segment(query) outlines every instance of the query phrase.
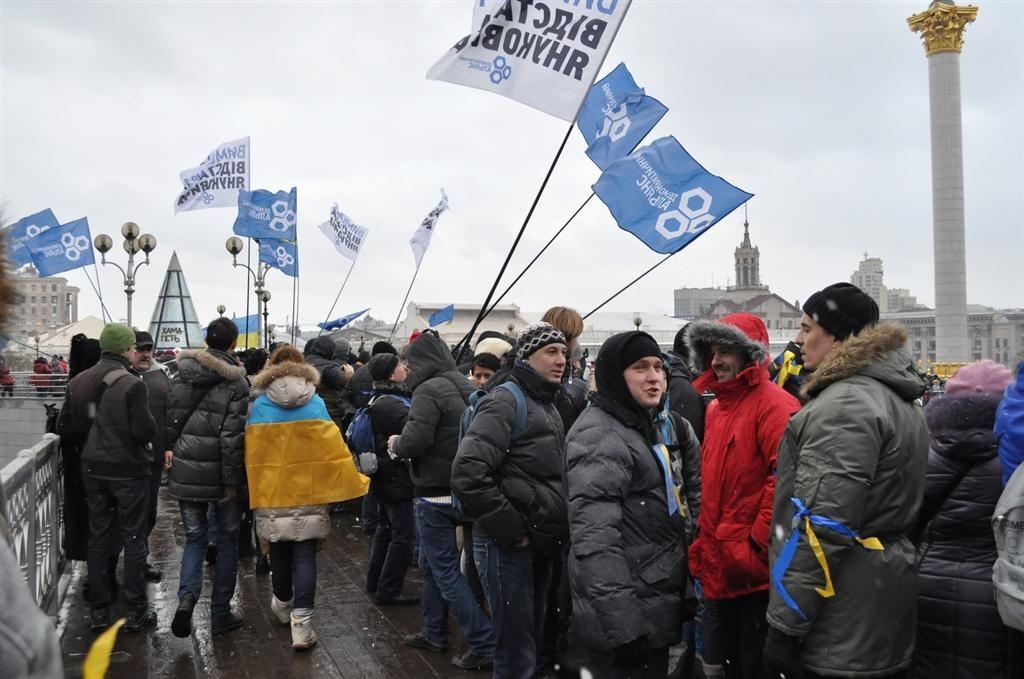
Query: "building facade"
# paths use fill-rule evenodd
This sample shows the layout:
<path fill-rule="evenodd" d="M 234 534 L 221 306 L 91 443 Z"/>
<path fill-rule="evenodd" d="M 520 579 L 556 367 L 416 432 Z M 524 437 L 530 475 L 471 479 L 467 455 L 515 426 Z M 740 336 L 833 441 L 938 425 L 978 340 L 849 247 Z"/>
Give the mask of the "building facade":
<path fill-rule="evenodd" d="M 13 337 L 23 340 L 37 336 L 44 335 L 56 329 L 78 321 L 78 300 L 79 288 L 68 284 L 67 279 L 59 277 L 40 278 L 36 269 L 31 265 L 20 271 L 12 274 L 10 278 L 19 301 L 14 305 L 12 316 L 9 320 L 9 331 Z"/>
<path fill-rule="evenodd" d="M 895 312 L 921 308 L 917 303 L 917 298 L 910 293 L 909 289 L 903 288 L 888 288 L 884 281 L 884 268 L 882 259 L 877 257 L 869 257 L 865 251 L 864 258 L 859 264 L 858 269 L 851 274 L 850 282 L 872 297 L 878 305 L 881 313 Z"/>
<path fill-rule="evenodd" d="M 1000 310 L 973 304 L 968 306 L 966 343 L 969 352 L 966 360 L 970 362 L 989 359 L 1013 369 L 1024 359 L 1024 309 L 1008 309 Z M 898 322 L 906 328 L 909 334 L 907 347 L 916 362 L 924 369 L 938 361 L 935 311 L 930 309 L 883 313 L 882 320 Z"/>

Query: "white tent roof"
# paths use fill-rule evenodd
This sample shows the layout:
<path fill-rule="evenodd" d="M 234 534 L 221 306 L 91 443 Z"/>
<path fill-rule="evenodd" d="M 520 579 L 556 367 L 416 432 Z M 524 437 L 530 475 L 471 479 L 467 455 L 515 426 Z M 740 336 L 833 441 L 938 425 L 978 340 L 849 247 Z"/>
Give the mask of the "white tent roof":
<path fill-rule="evenodd" d="M 70 346 L 72 337 L 78 334 L 83 334 L 90 338 L 98 339 L 105 325 L 104 321 L 93 316 L 86 316 L 78 321 L 54 330 L 48 334 L 40 336 L 39 347 L 50 346 Z"/>

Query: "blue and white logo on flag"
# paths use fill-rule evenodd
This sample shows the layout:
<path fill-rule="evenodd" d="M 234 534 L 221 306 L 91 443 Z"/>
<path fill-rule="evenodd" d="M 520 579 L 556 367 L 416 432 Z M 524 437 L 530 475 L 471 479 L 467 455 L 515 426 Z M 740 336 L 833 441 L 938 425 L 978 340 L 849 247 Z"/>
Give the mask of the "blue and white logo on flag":
<path fill-rule="evenodd" d="M 674 137 L 664 137 L 612 164 L 593 186 L 594 192 L 606 205 L 621 228 L 634 234 L 651 249 L 664 254 L 677 252 L 753 196 L 711 174 L 689 155 Z"/>
<path fill-rule="evenodd" d="M 238 214 L 233 227 L 234 233 L 240 236 L 260 239 L 265 238 L 296 240 L 297 191 L 294 186 L 290 192 L 281 191 L 276 193 L 264 190 L 249 191 L 242 189 L 238 195 Z"/>
<path fill-rule="evenodd" d="M 597 166 L 604 170 L 613 162 L 629 154 L 655 126 L 668 110 L 665 106 L 655 99 L 646 95 L 644 89 L 638 86 L 624 64 L 620 63 L 617 67 L 593 86 L 587 96 L 577 119 L 578 126 L 589 146 L 586 153 Z"/>
<path fill-rule="evenodd" d="M 440 309 L 432 314 L 431 315 L 428 320 L 429 327 L 434 327 L 446 322 L 454 321 L 454 303 L 447 306 Z"/>
<path fill-rule="evenodd" d="M 270 238 L 264 238 L 259 240 L 259 261 L 264 262 L 274 268 L 279 269 L 285 274 L 292 277 L 298 277 L 298 255 L 296 242 Z"/>
<path fill-rule="evenodd" d="M 32 262 L 29 250 L 25 243 L 49 229 L 56 229 L 61 226 L 51 209 L 44 210 L 19 220 L 1 232 L 7 244 L 7 253 L 15 269 Z"/>
<path fill-rule="evenodd" d="M 333 330 L 343 328 L 350 323 L 369 311 L 369 307 L 360 311 L 354 312 L 336 319 L 323 323 L 318 323 L 318 326 L 324 330 Z"/>
<path fill-rule="evenodd" d="M 46 277 L 95 263 L 90 230 L 87 218 L 82 218 L 60 226 L 59 228 L 46 230 L 25 243 L 30 253 L 33 265 L 38 269 L 40 277 Z"/>

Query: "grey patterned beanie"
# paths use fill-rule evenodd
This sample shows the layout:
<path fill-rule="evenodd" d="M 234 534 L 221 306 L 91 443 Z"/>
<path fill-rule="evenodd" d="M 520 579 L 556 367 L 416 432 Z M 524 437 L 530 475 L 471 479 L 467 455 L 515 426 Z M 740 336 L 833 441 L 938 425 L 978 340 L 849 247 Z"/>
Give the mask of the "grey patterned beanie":
<path fill-rule="evenodd" d="M 524 360 L 537 350 L 547 345 L 559 343 L 565 345 L 569 345 L 563 333 L 551 324 L 544 322 L 538 322 L 527 326 L 522 329 L 517 337 L 518 357 Z"/>

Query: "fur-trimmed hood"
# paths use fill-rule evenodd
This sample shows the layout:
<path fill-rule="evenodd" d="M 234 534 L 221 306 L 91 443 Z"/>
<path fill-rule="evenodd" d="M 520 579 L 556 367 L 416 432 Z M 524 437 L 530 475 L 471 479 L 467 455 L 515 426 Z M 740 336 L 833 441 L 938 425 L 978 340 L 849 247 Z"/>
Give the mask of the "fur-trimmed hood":
<path fill-rule="evenodd" d="M 309 402 L 315 393 L 316 386 L 319 382 L 319 374 L 315 368 L 307 364 L 288 361 L 274 365 L 269 365 L 253 378 L 252 385 L 254 396 L 263 393 L 276 405 L 286 408 L 299 407 Z"/>
<path fill-rule="evenodd" d="M 196 349 L 182 351 L 177 357 L 177 378 L 193 386 L 206 388 L 223 381 L 232 381 L 246 378 L 246 373 L 244 367 L 238 364 L 230 354 L 219 350 L 209 348 L 204 350 Z"/>
<path fill-rule="evenodd" d="M 807 379 L 801 390 L 802 395 L 813 397 L 832 384 L 859 374 L 867 376 L 885 384 L 905 400 L 909 401 L 919 397 L 924 392 L 925 384 L 915 368 L 909 352 L 904 349 L 908 334 L 902 327 L 894 323 L 884 323 L 866 329 L 843 342 L 828 355 Z"/>
<path fill-rule="evenodd" d="M 700 375 L 710 368 L 712 345 L 718 345 L 731 349 L 743 355 L 750 364 L 764 364 L 768 359 L 768 332 L 762 320 L 756 316 L 744 312 L 726 316 L 719 321 L 701 320 L 692 322 L 686 326 L 685 337 L 689 350 L 690 361 L 695 375 Z"/>

